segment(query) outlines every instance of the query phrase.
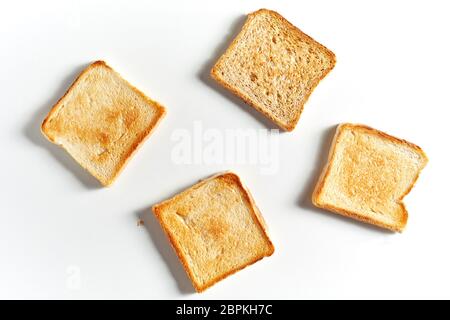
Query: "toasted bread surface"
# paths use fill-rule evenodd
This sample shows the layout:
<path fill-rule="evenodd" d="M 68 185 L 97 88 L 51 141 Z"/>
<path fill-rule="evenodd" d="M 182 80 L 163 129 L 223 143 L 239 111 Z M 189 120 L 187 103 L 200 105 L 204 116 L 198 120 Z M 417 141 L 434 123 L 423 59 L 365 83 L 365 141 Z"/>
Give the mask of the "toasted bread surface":
<path fill-rule="evenodd" d="M 227 172 L 209 178 L 198 183 L 170 199 L 152 207 L 154 213 L 168 237 L 192 282 L 195 289 L 200 292 L 215 284 L 216 282 L 273 253 L 275 248 L 268 236 L 263 219 L 250 194 L 236 174 Z"/>
<path fill-rule="evenodd" d="M 125 80 L 103 61 L 96 61 L 87 67 L 74 82 L 65 94 L 53 107 L 41 126 L 42 132 L 50 141 L 63 147 L 81 166 L 87 170 L 105 186 L 109 186 L 116 178 L 132 155 L 155 127 L 165 114 L 165 108 L 156 102 L 151 100 Z"/>
<path fill-rule="evenodd" d="M 226 51 L 218 60 L 211 70 L 212 77 L 217 81 L 274 122 L 281 128 L 291 132 L 295 127 L 299 119 L 306 101 L 319 82 L 329 73 L 336 63 L 335 55 L 328 49 L 298 29 L 276 12 L 265 9 L 261 9 L 249 15 L 242 29 Z"/>
<path fill-rule="evenodd" d="M 366 126 L 346 123 L 338 126 L 330 152 L 328 161 L 317 184 L 312 197 L 312 201 L 316 206 L 375 225 L 395 231 L 402 231 L 407 223 L 408 214 L 402 200 L 410 191 L 428 160 L 421 148 L 411 143 Z"/>

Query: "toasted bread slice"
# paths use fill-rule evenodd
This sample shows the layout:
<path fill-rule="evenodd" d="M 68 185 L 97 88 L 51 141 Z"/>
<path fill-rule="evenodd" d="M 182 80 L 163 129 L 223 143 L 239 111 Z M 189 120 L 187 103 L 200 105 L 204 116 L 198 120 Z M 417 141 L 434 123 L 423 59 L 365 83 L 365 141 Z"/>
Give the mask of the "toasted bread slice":
<path fill-rule="evenodd" d="M 212 77 L 217 81 L 274 122 L 284 130 L 291 131 L 295 128 L 306 101 L 321 79 L 325 77 L 335 65 L 335 55 L 329 50 L 298 29 L 276 12 L 265 9 L 261 9 L 249 15 L 241 31 L 211 70 Z"/>
<path fill-rule="evenodd" d="M 402 231 L 406 224 L 408 215 L 402 200 L 410 191 L 418 178 L 419 174 L 429 160 L 421 148 L 409 142 L 391 136 L 382 132 L 363 125 L 351 124 L 340 124 L 336 132 L 327 163 L 313 193 L 312 200 L 316 206 L 353 218 L 395 231 Z"/>
<path fill-rule="evenodd" d="M 74 82 L 65 94 L 54 106 L 43 123 L 41 129 L 43 133 L 50 141 L 63 147 L 82 167 L 86 169 L 105 186 L 109 186 L 116 178 L 132 155 L 148 136 L 165 114 L 165 108 L 156 102 L 151 100 L 125 80 L 103 61 L 97 61 L 86 68 Z"/>
<path fill-rule="evenodd" d="M 154 206 L 153 211 L 169 239 L 197 291 L 200 292 L 211 286 L 220 280 L 267 256 L 273 255 L 274 247 L 267 234 L 265 223 L 249 192 L 243 185 L 237 174 L 226 172 L 202 181 L 172 198 Z"/>

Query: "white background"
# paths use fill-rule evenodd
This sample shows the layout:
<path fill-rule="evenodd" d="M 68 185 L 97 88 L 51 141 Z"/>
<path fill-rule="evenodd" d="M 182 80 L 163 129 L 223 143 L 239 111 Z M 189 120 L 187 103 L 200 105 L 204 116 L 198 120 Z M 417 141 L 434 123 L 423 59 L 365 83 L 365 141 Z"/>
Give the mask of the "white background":
<path fill-rule="evenodd" d="M 0 127 L 1 150 L 0 253 L 0 298 L 145 298 L 275 298 L 450 298 L 450 211 L 448 207 L 449 118 L 450 30 L 449 7 L 446 1 L 128 1 L 2 1 L 0 11 L 0 86 L 1 90 Z M 175 129 L 193 129 L 193 121 L 200 120 L 205 128 L 230 129 L 249 128 L 258 129 L 271 128 L 267 121 L 218 87 L 208 77 L 209 68 L 240 28 L 247 14 L 262 7 L 276 10 L 301 29 L 336 53 L 338 64 L 311 96 L 295 131 L 279 136 L 279 169 L 276 175 L 262 175 L 258 165 L 178 165 L 171 161 L 171 135 Z M 206 176 L 225 169 L 235 170 L 251 190 L 268 224 L 276 250 L 274 255 L 226 279 L 202 294 L 195 294 L 178 261 L 148 208 Z M 102 188 L 61 149 L 45 140 L 39 130 L 43 118 L 79 72 L 88 64 L 96 59 L 104 59 L 134 85 L 167 107 L 168 115 L 110 189 Z M 406 201 L 410 218 L 404 234 L 394 234 L 313 208 L 309 199 L 320 169 L 323 165 L 335 125 L 341 122 L 361 122 L 415 143 L 426 151 L 431 160 Z M 143 215 L 146 226 L 137 226 L 138 217 Z"/>

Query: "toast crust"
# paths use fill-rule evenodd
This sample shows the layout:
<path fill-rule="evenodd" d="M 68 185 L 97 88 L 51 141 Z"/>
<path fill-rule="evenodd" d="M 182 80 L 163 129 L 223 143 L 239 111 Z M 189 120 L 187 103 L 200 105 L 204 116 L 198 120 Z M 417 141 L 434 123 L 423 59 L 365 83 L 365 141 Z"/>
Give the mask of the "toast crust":
<path fill-rule="evenodd" d="M 238 35 L 233 40 L 229 46 L 212 68 L 210 72 L 211 77 L 221 85 L 238 97 L 243 101 L 261 113 L 267 118 L 274 122 L 279 128 L 289 132 L 295 129 L 298 122 L 303 111 L 304 106 L 309 98 L 311 94 L 320 82 L 334 67 L 336 63 L 336 57 L 334 53 L 323 45 L 318 42 L 311 37 L 304 33 L 278 13 L 274 11 L 263 8 L 249 14 L 245 23 Z M 330 67 L 326 68 L 319 78 L 315 79 L 311 84 L 311 88 L 302 101 L 298 101 L 297 107 L 300 111 L 296 115 L 294 122 L 287 124 L 287 125 L 278 120 L 274 115 L 263 108 L 257 103 L 253 101 L 234 87 L 225 81 L 219 74 L 219 65 L 224 56 L 228 56 L 231 54 L 241 40 L 242 37 L 249 28 L 253 19 L 261 13 L 266 13 L 271 15 L 275 19 L 286 25 L 291 32 L 298 35 L 300 38 L 305 39 L 322 49 L 323 53 L 328 56 L 331 62 Z"/>
<path fill-rule="evenodd" d="M 273 254 L 275 249 L 273 244 L 268 235 L 267 231 L 267 227 L 264 220 L 251 195 L 243 184 L 238 175 L 229 171 L 216 174 L 208 178 L 202 180 L 174 196 L 160 203 L 156 204 L 152 207 L 152 211 L 159 222 L 171 245 L 177 255 L 190 279 L 196 291 L 200 293 L 204 291 L 218 282 L 254 263 Z M 165 207 L 170 203 L 190 193 L 191 191 L 199 188 L 208 182 L 217 178 L 221 178 L 229 184 L 235 184 L 244 191 L 243 193 L 246 198 L 246 200 L 250 205 L 253 220 L 258 226 L 263 233 L 266 242 L 269 247 L 269 250 L 266 254 L 259 256 L 243 265 L 239 266 L 212 279 L 203 285 L 200 285 L 196 280 L 191 268 L 183 255 L 180 243 L 172 235 L 167 225 L 162 220 L 161 215 Z"/>
<path fill-rule="evenodd" d="M 402 201 L 407 194 L 411 191 L 417 181 L 420 174 L 428 161 L 428 158 L 424 151 L 418 146 L 410 142 L 390 135 L 386 133 L 368 126 L 360 124 L 343 123 L 338 126 L 331 145 L 327 162 L 320 176 L 312 195 L 312 201 L 315 206 L 321 208 L 364 222 L 368 223 L 397 232 L 402 232 L 406 225 L 408 218 L 408 213 L 404 204 Z M 395 201 L 399 206 L 402 213 L 402 221 L 398 224 L 394 225 L 385 223 L 353 211 L 341 208 L 328 204 L 321 203 L 320 198 L 326 181 L 329 176 L 331 170 L 331 166 L 336 156 L 336 147 L 342 134 L 345 129 L 362 129 L 377 136 L 399 144 L 407 145 L 419 153 L 424 160 L 424 164 L 415 175 L 412 182 L 405 190 Z"/>
<path fill-rule="evenodd" d="M 99 60 L 92 63 L 81 72 L 63 95 L 53 106 L 41 125 L 41 132 L 49 141 L 61 147 L 82 167 L 92 175 L 106 187 L 110 186 L 120 174 L 126 165 L 139 148 L 148 138 L 166 114 L 166 109 L 159 103 L 149 98 L 142 92 L 132 85 L 104 61 Z M 121 78 L 132 91 L 139 96 L 148 104 L 154 106 L 157 110 L 157 115 L 152 123 L 142 132 L 137 136 L 132 145 L 121 159 L 117 167 L 118 168 L 110 178 L 106 180 L 95 171 L 90 169 L 75 158 L 67 149 L 63 144 L 57 143 L 52 135 L 47 131 L 47 127 L 50 120 L 57 115 L 60 110 L 65 106 L 61 104 L 67 96 L 79 83 L 85 75 L 97 67 L 102 67 L 111 71 L 116 75 Z"/>

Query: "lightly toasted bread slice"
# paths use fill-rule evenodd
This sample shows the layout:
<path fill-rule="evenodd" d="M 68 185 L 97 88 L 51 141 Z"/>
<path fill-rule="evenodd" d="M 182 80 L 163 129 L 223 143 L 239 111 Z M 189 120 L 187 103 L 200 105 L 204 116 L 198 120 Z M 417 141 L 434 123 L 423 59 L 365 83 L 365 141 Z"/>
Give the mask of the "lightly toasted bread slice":
<path fill-rule="evenodd" d="M 230 172 L 226 172 L 211 177 L 198 183 L 170 199 L 155 205 L 152 209 L 181 261 L 197 292 L 201 292 L 222 279 L 273 253 L 274 247 L 267 233 L 265 222 L 252 197 L 237 175 Z"/>
<path fill-rule="evenodd" d="M 281 128 L 287 131 L 293 131 L 299 119 L 306 101 L 316 86 L 333 68 L 336 62 L 335 55 L 328 49 L 298 29 L 276 12 L 265 9 L 261 9 L 249 15 L 242 29 L 226 51 L 218 60 L 211 70 L 212 77 L 220 84 L 260 112 Z"/>
<path fill-rule="evenodd" d="M 78 77 L 60 100 L 53 107 L 41 126 L 41 130 L 48 140 L 63 147 L 78 163 L 95 177 L 105 186 L 111 185 L 133 154 L 150 134 L 165 114 L 165 108 L 156 102 L 150 99 L 137 89 L 131 85 L 103 61 L 96 61 L 87 67 Z"/>
<path fill-rule="evenodd" d="M 328 161 L 317 184 L 312 197 L 312 201 L 316 206 L 359 220 L 398 232 L 403 230 L 407 222 L 408 214 L 402 200 L 410 191 L 418 178 L 421 171 L 428 162 L 427 156 L 420 147 L 364 125 L 352 124 L 345 123 L 338 126 L 330 151 Z"/>

